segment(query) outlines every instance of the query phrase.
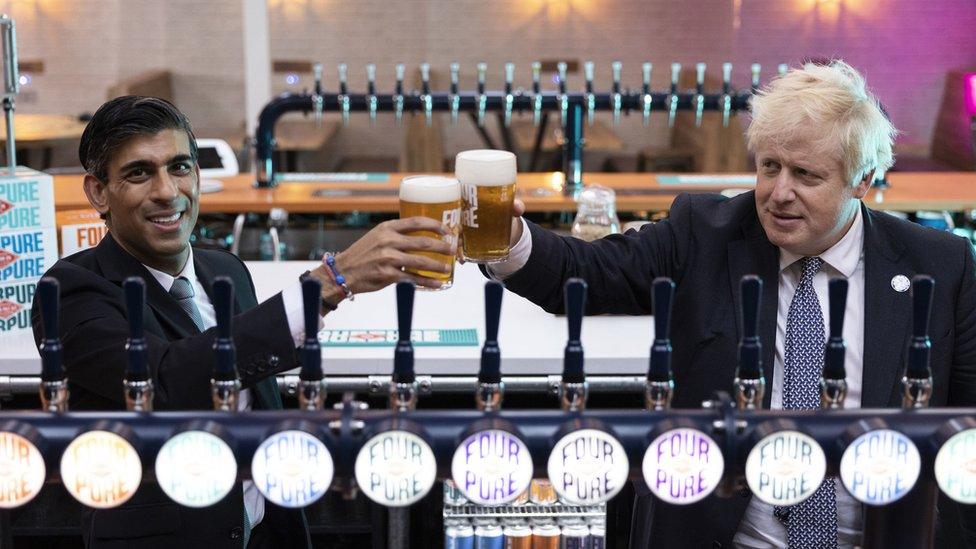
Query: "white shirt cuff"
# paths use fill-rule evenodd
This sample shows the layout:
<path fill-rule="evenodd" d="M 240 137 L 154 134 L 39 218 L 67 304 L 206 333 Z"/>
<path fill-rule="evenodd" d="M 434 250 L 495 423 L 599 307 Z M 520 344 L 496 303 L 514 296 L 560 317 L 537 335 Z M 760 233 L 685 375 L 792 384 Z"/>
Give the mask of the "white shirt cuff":
<path fill-rule="evenodd" d="M 300 282 L 284 288 L 281 293 L 289 329 L 293 337 L 296 348 L 300 346 L 304 343 L 305 336 L 304 315 L 302 289 Z M 318 329 L 321 330 L 325 324 L 320 315 Z"/>
<path fill-rule="evenodd" d="M 503 262 L 488 264 L 486 269 L 490 277 L 495 280 L 501 281 L 514 274 L 519 270 L 526 265 L 530 257 L 532 248 L 532 238 L 531 233 L 524 218 L 519 218 L 522 225 L 522 233 L 518 242 L 511 249 L 507 260 Z"/>

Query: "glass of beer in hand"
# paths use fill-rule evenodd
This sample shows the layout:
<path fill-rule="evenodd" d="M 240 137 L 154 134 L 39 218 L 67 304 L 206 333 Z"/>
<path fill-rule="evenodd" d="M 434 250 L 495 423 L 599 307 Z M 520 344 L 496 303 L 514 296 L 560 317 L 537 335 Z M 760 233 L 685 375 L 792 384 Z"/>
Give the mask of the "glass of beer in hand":
<path fill-rule="evenodd" d="M 412 236 L 423 236 L 442 239 L 452 245 L 457 243 L 460 227 L 461 206 L 460 195 L 460 187 L 456 179 L 438 176 L 420 175 L 403 178 L 399 192 L 400 219 L 419 216 L 426 217 L 439 221 L 450 231 L 448 235 L 442 235 L 429 231 L 416 231 L 409 234 Z M 449 273 L 407 269 L 412 274 L 441 281 L 442 285 L 439 289 L 446 289 L 452 287 L 455 256 L 429 252 L 414 252 L 452 266 Z"/>
<path fill-rule="evenodd" d="M 516 178 L 516 157 L 512 152 L 497 150 L 471 150 L 461 152 L 456 156 L 455 173 L 461 186 L 462 200 L 463 259 L 476 263 L 493 263 L 507 260 L 509 254 Z"/>

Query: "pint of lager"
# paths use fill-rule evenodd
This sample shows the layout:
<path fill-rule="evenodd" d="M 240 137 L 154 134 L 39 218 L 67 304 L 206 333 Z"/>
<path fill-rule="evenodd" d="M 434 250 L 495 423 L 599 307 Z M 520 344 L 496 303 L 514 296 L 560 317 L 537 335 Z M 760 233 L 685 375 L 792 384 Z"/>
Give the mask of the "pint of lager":
<path fill-rule="evenodd" d="M 462 197 L 463 253 L 465 260 L 477 263 L 492 263 L 506 260 L 509 254 L 516 176 L 516 156 L 511 152 L 496 150 L 471 150 L 459 153 L 456 158 L 455 173 L 461 185 Z"/>
<path fill-rule="evenodd" d="M 460 198 L 460 188 L 456 179 L 437 176 L 420 175 L 407 177 L 402 180 L 399 193 L 400 205 L 400 219 L 421 216 L 439 221 L 452 232 L 445 236 L 429 231 L 416 231 L 409 234 L 413 236 L 425 236 L 433 238 L 442 238 L 451 245 L 456 244 L 460 230 L 461 203 Z M 413 274 L 442 281 L 441 289 L 447 289 L 453 284 L 454 256 L 429 252 L 414 252 L 416 253 L 450 265 L 451 269 L 449 273 L 411 270 L 406 271 Z"/>

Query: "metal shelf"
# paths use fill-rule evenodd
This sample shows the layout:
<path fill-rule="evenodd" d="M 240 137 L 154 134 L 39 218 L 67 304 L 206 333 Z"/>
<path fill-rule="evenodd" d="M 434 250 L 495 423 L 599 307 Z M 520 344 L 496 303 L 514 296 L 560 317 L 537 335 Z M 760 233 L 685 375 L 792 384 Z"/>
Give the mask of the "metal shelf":
<path fill-rule="evenodd" d="M 471 504 L 459 505 L 444 505 L 444 518 L 519 518 L 584 516 L 602 517 L 606 515 L 606 505 L 584 506 L 565 504 L 539 505 L 529 503 L 521 505 L 484 506 Z"/>

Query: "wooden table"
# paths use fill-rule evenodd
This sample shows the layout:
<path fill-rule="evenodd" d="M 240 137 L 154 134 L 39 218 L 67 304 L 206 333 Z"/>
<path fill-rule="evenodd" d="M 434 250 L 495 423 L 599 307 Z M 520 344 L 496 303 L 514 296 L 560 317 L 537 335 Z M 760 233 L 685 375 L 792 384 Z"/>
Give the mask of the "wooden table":
<path fill-rule="evenodd" d="M 206 213 L 238 213 L 243 212 L 266 213 L 273 207 L 283 208 L 292 213 L 335 213 L 352 211 L 390 213 L 398 211 L 397 188 L 401 179 L 408 174 L 390 173 L 388 181 L 376 183 L 284 183 L 273 189 L 257 189 L 253 187 L 254 175 L 246 174 L 224 179 L 224 191 L 201 196 L 200 211 Z M 976 172 L 897 172 L 887 175 L 892 187 L 883 193 L 883 202 L 876 202 L 876 191 L 869 192 L 866 201 L 871 208 L 904 211 L 931 210 L 961 211 L 976 208 Z M 726 188 L 751 188 L 743 185 L 662 185 L 658 180 L 663 174 L 641 173 L 590 173 L 586 175 L 587 183 L 604 185 L 618 191 L 617 206 L 619 211 L 667 211 L 676 195 L 682 192 L 718 192 Z M 557 173 L 522 173 L 518 179 L 519 197 L 524 201 L 529 212 L 554 212 L 575 210 L 576 206 L 572 199 L 561 194 L 562 174 Z M 88 203 L 83 191 L 81 176 L 54 176 L 56 210 L 87 208 Z M 315 192 L 324 190 L 332 196 L 315 196 Z M 356 195 L 356 191 L 367 191 L 368 195 Z"/>

